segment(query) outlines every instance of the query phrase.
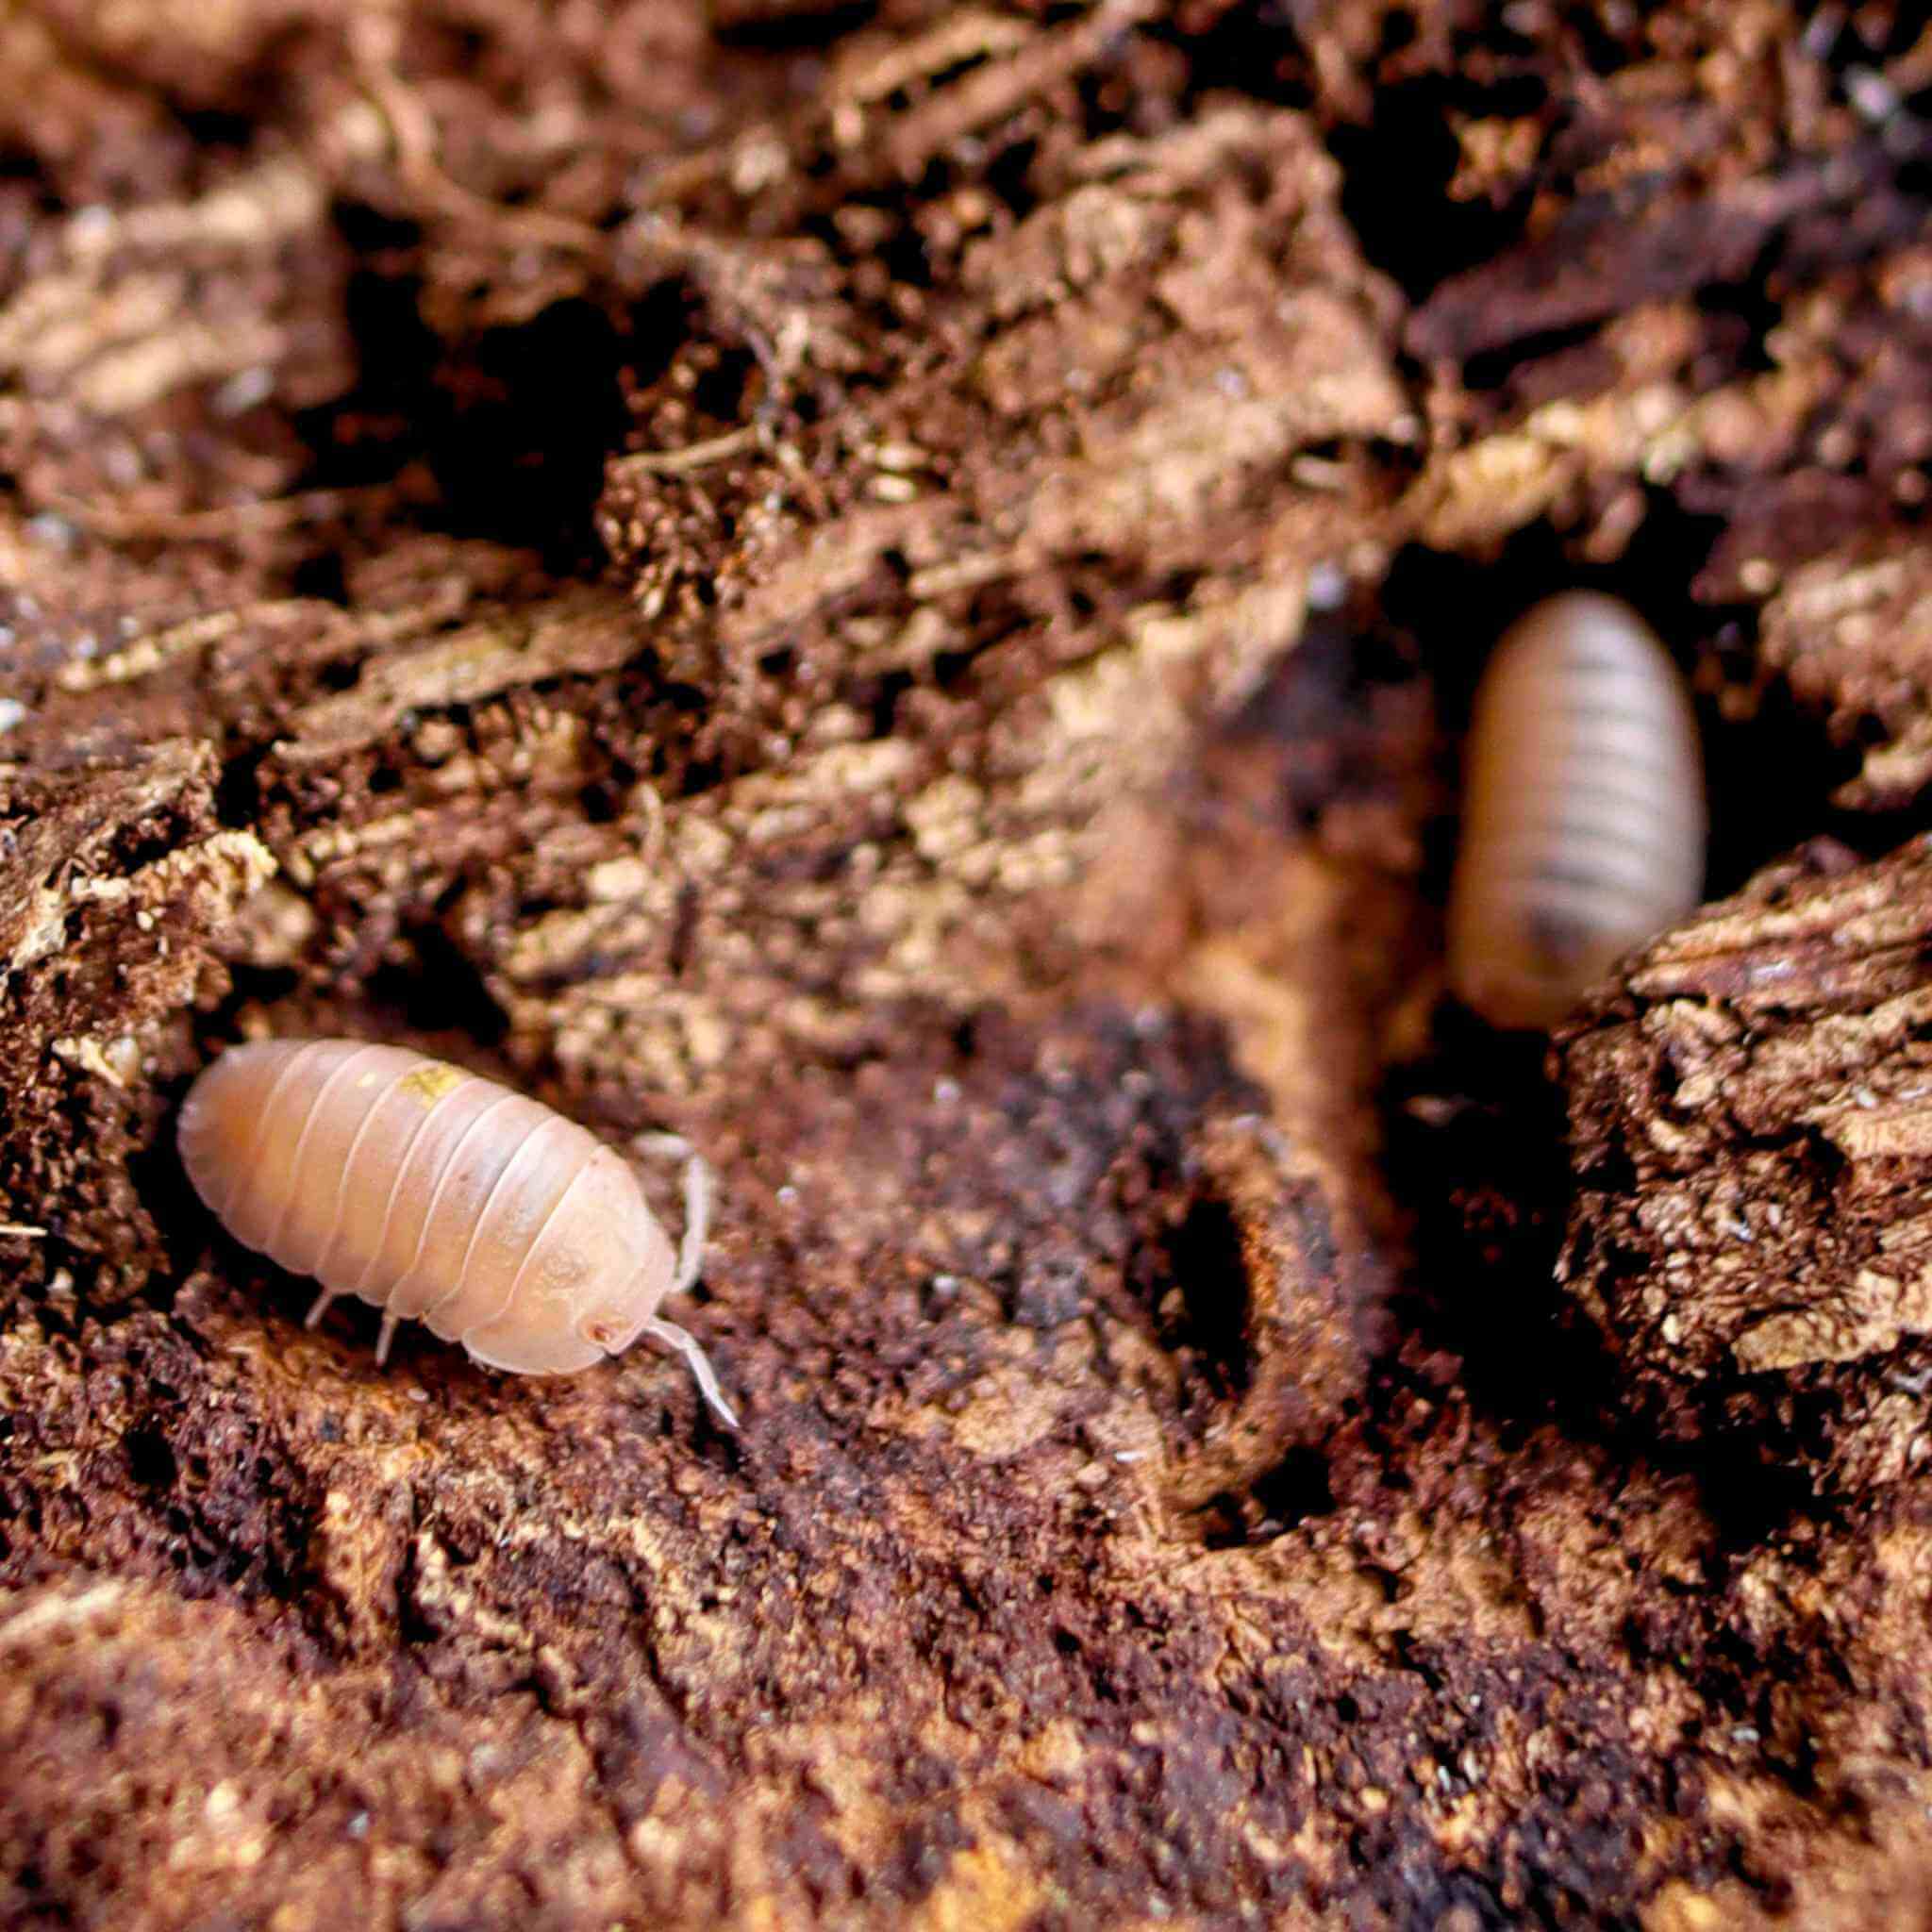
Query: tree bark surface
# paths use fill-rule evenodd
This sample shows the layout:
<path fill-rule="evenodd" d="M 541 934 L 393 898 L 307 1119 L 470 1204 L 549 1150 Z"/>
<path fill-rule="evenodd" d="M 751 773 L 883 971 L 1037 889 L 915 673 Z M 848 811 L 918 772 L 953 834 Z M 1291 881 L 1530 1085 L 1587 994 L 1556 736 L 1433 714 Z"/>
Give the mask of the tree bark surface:
<path fill-rule="evenodd" d="M 1932 43 L 1906 8 L 1295 4 L 543 6 L 539 0 L 22 0 L 0 25 L 0 1924 L 25 1927 L 456 1929 L 1491 1926 L 1894 1927 L 1932 1917 L 1932 859 L 1914 839 L 1931 777 Z M 510 1081 L 627 1147 L 669 1127 L 708 1158 L 719 1195 L 704 1285 L 682 1309 L 744 1418 L 722 1435 L 675 1361 L 647 1347 L 570 1380 L 497 1377 L 413 1326 L 379 1369 L 368 1308 L 301 1326 L 309 1290 L 225 1238 L 186 1187 L 172 1124 L 192 1074 L 236 1040 L 312 1033 L 397 1041 Z M 1549 1047 L 1496 1042 L 1442 1005 L 1439 943 L 1458 736 L 1488 642 L 1534 596 L 1582 581 L 1639 602 L 1694 675 L 1709 740 L 1715 903 L 1597 990 Z"/>

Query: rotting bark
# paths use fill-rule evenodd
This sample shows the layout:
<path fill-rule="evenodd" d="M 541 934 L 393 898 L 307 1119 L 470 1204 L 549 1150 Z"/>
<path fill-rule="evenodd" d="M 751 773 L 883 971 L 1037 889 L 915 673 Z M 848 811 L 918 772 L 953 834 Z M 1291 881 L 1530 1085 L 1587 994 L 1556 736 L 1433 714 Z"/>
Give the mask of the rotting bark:
<path fill-rule="evenodd" d="M 1932 1160 L 1932 1062 L 1927 1060 L 1925 957 L 1932 936 L 1932 849 L 1921 841 L 1869 865 L 1828 841 L 1759 875 L 1741 892 L 1649 947 L 1558 1042 L 1578 1191 L 1559 1274 L 1610 1337 L 1624 1387 L 1655 1400 L 1674 1435 L 1727 1425 L 1769 1461 L 1800 1460 L 1819 1491 L 1899 1481 L 1932 1453 L 1932 1256 L 1923 1202 Z"/>
<path fill-rule="evenodd" d="M 1925 123 L 1932 42 L 1888 17 L 1711 0 L 1595 13 L 1441 4 L 952 8 L 284 0 L 120 8 L 39 0 L 0 16 L 0 1272 L 2 1918 L 25 1926 L 317 1925 L 577 1927 L 1621 1924 L 1898 1926 L 1932 1910 L 1921 1334 L 1905 1267 L 1872 1291 L 1916 1180 L 1908 1137 L 1924 861 L 1809 852 L 1651 952 L 1559 1047 L 1578 1162 L 1567 1279 L 1603 1325 L 1563 1322 L 1551 1271 L 1569 1183 L 1533 1077 L 1432 1017 L 1439 864 L 1458 704 L 1500 620 L 1575 573 L 1642 602 L 1701 675 L 1720 775 L 1778 736 L 1781 842 L 1718 800 L 1731 881 L 1855 807 L 1911 810 L 1924 791 Z M 192 1071 L 235 1037 L 328 1030 L 406 1041 L 517 1081 L 611 1137 L 674 1125 L 718 1169 L 719 1230 L 691 1321 L 747 1419 L 721 1440 L 675 1364 L 647 1352 L 560 1384 L 495 1379 L 418 1333 L 378 1372 L 364 1310 L 301 1330 L 305 1292 L 212 1230 L 169 1151 L 173 1108 Z M 1657 1207 L 1718 1233 L 1781 1200 L 1790 1235 L 1740 1277 L 1706 1273 L 1665 1339 Z M 1698 1055 L 1747 1098 L 1683 1118 L 1667 1091 Z M 1406 1060 L 1411 1106 L 1382 1134 L 1382 1070 Z"/>

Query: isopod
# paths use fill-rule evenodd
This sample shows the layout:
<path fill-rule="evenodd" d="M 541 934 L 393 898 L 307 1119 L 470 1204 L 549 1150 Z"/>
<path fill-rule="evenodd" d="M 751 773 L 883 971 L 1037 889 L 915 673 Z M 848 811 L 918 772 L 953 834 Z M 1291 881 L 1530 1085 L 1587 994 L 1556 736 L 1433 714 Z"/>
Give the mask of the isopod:
<path fill-rule="evenodd" d="M 708 1405 L 732 1427 L 737 1422 L 696 1340 L 656 1313 L 661 1301 L 689 1288 L 699 1272 L 708 1211 L 704 1166 L 694 1158 L 686 1170 L 686 1230 L 677 1257 L 626 1163 L 576 1123 L 494 1082 L 409 1050 L 346 1040 L 244 1043 L 223 1054 L 197 1078 L 181 1109 L 177 1139 L 185 1169 L 197 1192 L 237 1241 L 323 1286 L 307 1320 L 312 1328 L 335 1297 L 350 1293 L 385 1310 L 375 1357 L 385 1360 L 397 1323 L 413 1317 L 486 1365 L 525 1374 L 569 1374 L 618 1354 L 645 1333 L 682 1352 Z"/>
<path fill-rule="evenodd" d="M 1683 916 L 1698 902 L 1705 866 L 1706 809 L 1697 726 L 1687 690 L 1665 648 L 1634 610 L 1610 595 L 1575 591 L 1547 599 L 1521 617 L 1501 639 L 1478 689 L 1468 742 L 1462 838 L 1447 910 L 1450 986 L 1467 1005 L 1498 1026 L 1529 1028 L 1552 1025 L 1620 956 Z"/>

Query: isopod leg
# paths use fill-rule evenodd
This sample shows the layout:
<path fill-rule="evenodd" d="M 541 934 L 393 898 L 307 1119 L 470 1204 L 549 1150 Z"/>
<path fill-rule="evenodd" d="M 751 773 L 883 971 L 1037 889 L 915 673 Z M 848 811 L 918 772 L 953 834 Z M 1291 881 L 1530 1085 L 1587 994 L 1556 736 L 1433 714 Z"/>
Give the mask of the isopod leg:
<path fill-rule="evenodd" d="M 386 1314 L 382 1321 L 375 1351 L 375 1360 L 378 1366 L 384 1365 L 399 1322 L 401 1318 L 392 1314 Z"/>
<path fill-rule="evenodd" d="M 339 1291 L 335 1290 L 325 1288 L 317 1295 L 305 1319 L 305 1327 L 311 1330 L 319 1324 Z"/>
<path fill-rule="evenodd" d="M 700 1391 L 708 1406 L 725 1427 L 735 1433 L 740 1426 L 738 1417 L 724 1397 L 714 1371 L 696 1340 L 678 1325 L 659 1317 L 655 1317 L 645 1323 L 641 1331 L 682 1354 Z"/>

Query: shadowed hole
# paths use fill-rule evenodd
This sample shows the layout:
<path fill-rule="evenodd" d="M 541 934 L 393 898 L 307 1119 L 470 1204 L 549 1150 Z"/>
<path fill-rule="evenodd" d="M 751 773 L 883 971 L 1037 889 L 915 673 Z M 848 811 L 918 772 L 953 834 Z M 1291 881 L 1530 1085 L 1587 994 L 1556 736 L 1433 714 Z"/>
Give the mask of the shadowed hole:
<path fill-rule="evenodd" d="M 1173 1341 L 1194 1349 L 1209 1366 L 1223 1392 L 1239 1395 L 1248 1388 L 1251 1367 L 1247 1343 L 1250 1289 L 1238 1224 L 1229 1206 L 1218 1197 L 1205 1196 L 1196 1201 L 1164 1244 L 1165 1275 L 1178 1293 L 1184 1319 Z"/>

